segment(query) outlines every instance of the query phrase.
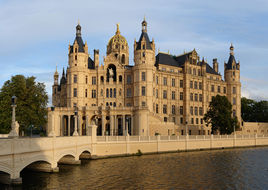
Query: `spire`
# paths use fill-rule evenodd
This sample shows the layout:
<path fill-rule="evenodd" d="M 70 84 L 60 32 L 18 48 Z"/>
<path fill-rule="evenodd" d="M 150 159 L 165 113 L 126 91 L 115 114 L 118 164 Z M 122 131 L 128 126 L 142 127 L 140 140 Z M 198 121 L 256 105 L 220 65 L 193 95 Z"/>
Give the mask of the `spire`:
<path fill-rule="evenodd" d="M 234 48 L 232 43 L 231 42 L 230 51 L 230 55 L 234 55 Z"/>
<path fill-rule="evenodd" d="M 65 71 L 63 66 L 62 78 L 63 77 L 65 77 Z"/>
<path fill-rule="evenodd" d="M 144 18 L 144 19 L 142 23 L 142 32 L 148 33 L 147 32 L 147 23 L 145 19 L 145 15 Z"/>
<path fill-rule="evenodd" d="M 77 37 L 81 37 L 81 29 L 80 22 L 78 20 L 78 25 L 76 27 L 76 35 Z"/>
<path fill-rule="evenodd" d="M 117 23 L 116 26 L 117 26 L 116 35 L 119 35 L 120 33 L 119 27 L 119 23 Z"/>
<path fill-rule="evenodd" d="M 57 63 L 56 65 L 56 70 L 54 74 L 56 76 L 58 76 L 59 75 L 57 71 Z"/>

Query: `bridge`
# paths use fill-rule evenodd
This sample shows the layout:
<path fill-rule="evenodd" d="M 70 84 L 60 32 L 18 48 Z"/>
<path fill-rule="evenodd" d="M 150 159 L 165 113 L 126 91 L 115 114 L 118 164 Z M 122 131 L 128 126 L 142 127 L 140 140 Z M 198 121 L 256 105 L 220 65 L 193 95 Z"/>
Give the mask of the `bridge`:
<path fill-rule="evenodd" d="M 80 164 L 80 158 L 88 158 L 103 157 L 121 155 L 129 155 L 136 154 L 139 150 L 143 153 L 172 152 L 205 149 L 216 149 L 242 147 L 257 146 L 268 146 L 268 136 L 260 135 L 215 135 L 205 136 L 201 135 L 197 136 L 189 135 L 191 136 L 96 136 L 96 125 L 90 125 L 90 136 L 47 137 L 37 138 L 4 138 L 0 139 L 0 172 L 1 170 L 0 180 L 4 174 L 10 183 L 17 184 L 23 183 L 19 173 L 25 168 L 27 168 L 44 172 L 59 172 L 58 164 Z"/>

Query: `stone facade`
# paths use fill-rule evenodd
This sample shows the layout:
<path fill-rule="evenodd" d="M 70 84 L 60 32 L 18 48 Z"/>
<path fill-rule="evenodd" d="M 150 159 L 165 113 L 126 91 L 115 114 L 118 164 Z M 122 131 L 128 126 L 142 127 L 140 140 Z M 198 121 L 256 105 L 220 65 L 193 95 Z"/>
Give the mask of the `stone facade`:
<path fill-rule="evenodd" d="M 201 60 L 196 50 L 176 56 L 160 52 L 156 55 L 154 39 L 150 40 L 147 31 L 147 22 L 143 19 L 142 30 L 139 40 L 134 42 L 134 65 L 129 65 L 129 44 L 121 34 L 118 24 L 115 35 L 108 42 L 106 55 L 101 66 L 99 59 L 99 50 L 94 50 L 94 58 L 89 57 L 87 42 L 83 43 L 80 24 L 76 25 L 76 36 L 73 45 L 69 45 L 68 66 L 63 72 L 59 83 L 59 74 L 56 70 L 54 75 L 53 96 L 53 111 L 49 110 L 48 132 L 55 131 L 56 135 L 72 135 L 77 127 L 78 135 L 87 135 L 87 125 L 94 123 L 98 126 L 97 135 L 128 135 L 152 136 L 158 133 L 162 135 L 184 135 L 187 129 L 188 134 L 197 135 L 210 134 L 210 128 L 205 125 L 202 119 L 207 110 L 212 97 L 218 94 L 227 96 L 233 107 L 233 114 L 237 116 L 240 124 L 241 120 L 241 94 L 240 71 L 240 63 L 235 61 L 233 45 L 230 49 L 230 54 L 228 62 L 224 64 L 224 80 L 219 72 L 217 59 L 213 59 L 212 67 L 203 59 Z"/>

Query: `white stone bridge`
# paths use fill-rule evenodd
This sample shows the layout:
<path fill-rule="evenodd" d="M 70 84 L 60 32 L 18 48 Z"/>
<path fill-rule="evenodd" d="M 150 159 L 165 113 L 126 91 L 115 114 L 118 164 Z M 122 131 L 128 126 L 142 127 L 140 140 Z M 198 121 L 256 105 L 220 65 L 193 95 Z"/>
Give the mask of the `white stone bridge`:
<path fill-rule="evenodd" d="M 244 135 L 202 136 L 147 136 L 96 136 L 96 127 L 96 126 L 90 126 L 90 134 L 95 134 L 95 135 L 85 136 L 55 137 L 29 138 L 0 138 L 0 180 L 7 179 L 12 183 L 22 183 L 20 172 L 25 168 L 33 169 L 45 172 L 55 172 L 59 171 L 58 164 L 80 164 L 80 158 L 103 157 L 119 155 L 135 154 L 139 150 L 143 153 L 150 153 L 193 150 L 208 149 L 215 149 L 241 147 L 252 146 L 268 146 L 268 136 L 260 135 Z"/>

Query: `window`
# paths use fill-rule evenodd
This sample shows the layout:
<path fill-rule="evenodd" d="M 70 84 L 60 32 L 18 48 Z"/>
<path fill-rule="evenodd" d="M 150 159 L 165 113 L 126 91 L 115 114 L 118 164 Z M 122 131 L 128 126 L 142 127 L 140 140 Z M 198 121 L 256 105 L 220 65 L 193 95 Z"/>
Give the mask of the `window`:
<path fill-rule="evenodd" d="M 145 86 L 142 86 L 142 96 L 146 96 L 146 91 Z"/>
<path fill-rule="evenodd" d="M 113 107 L 116 107 L 116 102 L 114 102 L 113 105 Z"/>
<path fill-rule="evenodd" d="M 176 79 L 172 78 L 172 87 L 175 87 L 175 80 Z"/>
<path fill-rule="evenodd" d="M 131 88 L 128 88 L 127 91 L 127 97 L 131 97 Z"/>
<path fill-rule="evenodd" d="M 116 98 L 116 88 L 114 88 L 114 98 Z"/>
<path fill-rule="evenodd" d="M 85 97 L 87 97 L 87 89 L 85 89 Z"/>
<path fill-rule="evenodd" d="M 199 120 L 200 119 L 196 118 L 196 124 L 199 124 Z"/>
<path fill-rule="evenodd" d="M 193 101 L 193 93 L 190 93 L 190 100 Z"/>
<path fill-rule="evenodd" d="M 74 75 L 73 82 L 76 83 L 77 83 L 77 75 Z"/>
<path fill-rule="evenodd" d="M 197 89 L 198 89 L 198 84 L 196 80 L 194 83 L 194 88 Z"/>
<path fill-rule="evenodd" d="M 191 105 L 190 110 L 190 114 L 193 115 L 193 107 Z"/>
<path fill-rule="evenodd" d="M 86 76 L 85 81 L 86 85 L 88 82 L 88 76 Z"/>
<path fill-rule="evenodd" d="M 181 130 L 181 135 L 184 135 L 184 130 Z"/>
<path fill-rule="evenodd" d="M 145 52 L 144 51 L 142 55 L 143 55 L 144 58 L 145 56 Z"/>
<path fill-rule="evenodd" d="M 199 101 L 202 102 L 203 101 L 203 97 L 202 94 L 199 94 Z"/>
<path fill-rule="evenodd" d="M 175 114 L 175 105 L 172 105 L 172 111 L 171 109 L 172 114 Z"/>
<path fill-rule="evenodd" d="M 221 92 L 220 87 L 219 85 L 218 87 L 218 93 L 220 93 Z"/>
<path fill-rule="evenodd" d="M 202 90 L 202 82 L 199 82 L 199 89 Z"/>
<path fill-rule="evenodd" d="M 158 89 L 156 89 L 156 98 L 158 98 Z"/>
<path fill-rule="evenodd" d="M 180 121 L 180 123 L 183 124 L 183 118 L 181 116 Z"/>
<path fill-rule="evenodd" d="M 201 115 L 202 117 L 203 113 L 203 108 L 201 107 L 199 107 L 199 115 Z"/>
<path fill-rule="evenodd" d="M 193 69 L 193 75 L 196 75 L 196 69 Z"/>
<path fill-rule="evenodd" d="M 180 100 L 183 100 L 183 92 L 180 92 Z"/>
<path fill-rule="evenodd" d="M 198 101 L 198 94 L 195 94 L 195 101 Z"/>
<path fill-rule="evenodd" d="M 190 88 L 193 88 L 193 81 L 190 81 Z"/>
<path fill-rule="evenodd" d="M 164 122 L 167 122 L 167 117 L 164 117 Z"/>
<path fill-rule="evenodd" d="M 113 90 L 114 89 L 110 88 L 110 98 L 114 97 L 113 96 Z"/>
<path fill-rule="evenodd" d="M 183 88 L 183 80 L 180 80 L 180 88 Z"/>
<path fill-rule="evenodd" d="M 122 76 L 120 74 L 119 79 L 120 84 L 122 81 Z"/>
<path fill-rule="evenodd" d="M 176 121 L 175 117 L 172 117 L 172 122 L 175 123 Z"/>
<path fill-rule="evenodd" d="M 77 88 L 74 88 L 73 91 L 73 96 L 76 97 L 77 97 Z"/>
<path fill-rule="evenodd" d="M 107 87 L 106 92 L 106 97 L 109 98 L 109 89 Z"/>
<path fill-rule="evenodd" d="M 158 104 L 156 104 L 156 113 L 158 113 Z"/>
<path fill-rule="evenodd" d="M 157 75 L 156 77 L 156 84 L 160 83 L 159 82 L 159 80 L 157 79 L 159 79 Z"/>
<path fill-rule="evenodd" d="M 101 93 L 100 91 L 101 96 L 103 96 L 103 89 L 101 89 Z"/>
<path fill-rule="evenodd" d="M 194 118 L 191 118 L 191 124 L 194 124 Z M 189 130 L 189 134 L 190 136 L 190 131 L 192 130 Z"/>
<path fill-rule="evenodd" d="M 96 90 L 92 90 L 92 98 L 96 98 Z"/>
<path fill-rule="evenodd" d="M 163 90 L 163 98 L 166 99 L 167 99 L 167 91 L 165 90 Z"/>
<path fill-rule="evenodd" d="M 142 101 L 142 107 L 145 107 L 146 106 L 146 102 Z"/>
<path fill-rule="evenodd" d="M 165 76 L 163 79 L 163 85 L 167 86 L 167 78 Z"/>
<path fill-rule="evenodd" d="M 203 120 L 204 119 L 200 118 L 200 124 L 203 124 Z"/>
<path fill-rule="evenodd" d="M 211 85 L 211 91 L 214 92 L 214 85 Z"/>
<path fill-rule="evenodd" d="M 233 101 L 233 105 L 236 105 L 236 98 L 234 96 Z"/>
<path fill-rule="evenodd" d="M 233 87 L 233 94 L 236 94 L 236 87 Z"/>
<path fill-rule="evenodd" d="M 195 114 L 197 117 L 198 113 L 198 107 L 193 108 L 195 109 Z"/>
<path fill-rule="evenodd" d="M 167 105 L 165 103 L 163 106 L 163 114 L 167 114 Z"/>
<path fill-rule="evenodd" d="M 92 85 L 96 85 L 96 77 L 92 77 Z"/>
<path fill-rule="evenodd" d="M 224 93 L 226 93 L 226 87 L 224 87 Z"/>
<path fill-rule="evenodd" d="M 127 75 L 127 84 L 131 84 L 131 75 Z"/>
<path fill-rule="evenodd" d="M 172 100 L 175 100 L 175 91 L 172 91 Z"/>
<path fill-rule="evenodd" d="M 233 110 L 233 117 L 237 116 L 236 115 L 236 110 Z"/>
<path fill-rule="evenodd" d="M 77 60 L 77 55 L 75 55 L 75 60 Z"/>
<path fill-rule="evenodd" d="M 180 106 L 180 115 L 183 115 L 183 106 Z"/>
<path fill-rule="evenodd" d="M 142 81 L 146 81 L 146 73 L 144 72 L 142 72 Z"/>
<path fill-rule="evenodd" d="M 100 78 L 102 84 L 104 81 L 104 77 L 102 76 Z"/>

